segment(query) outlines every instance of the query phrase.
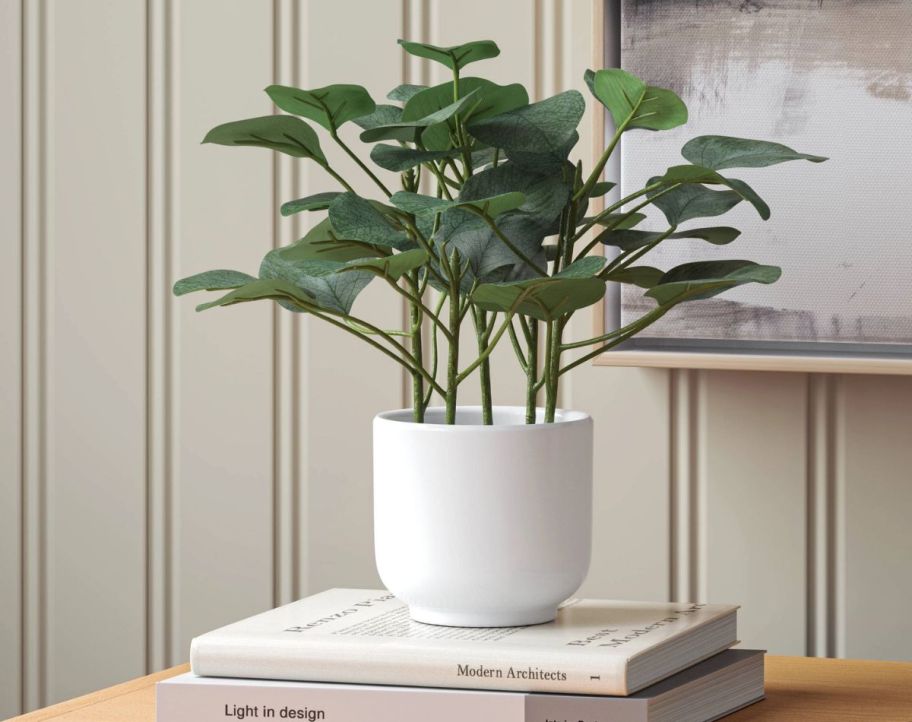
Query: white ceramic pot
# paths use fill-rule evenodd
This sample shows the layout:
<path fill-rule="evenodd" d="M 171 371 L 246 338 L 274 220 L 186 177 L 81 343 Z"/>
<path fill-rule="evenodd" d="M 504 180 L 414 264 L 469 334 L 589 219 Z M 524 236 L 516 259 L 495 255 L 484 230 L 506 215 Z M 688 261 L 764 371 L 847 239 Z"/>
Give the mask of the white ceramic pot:
<path fill-rule="evenodd" d="M 444 425 L 442 408 L 428 409 L 425 424 L 413 423 L 410 409 L 379 414 L 373 422 L 375 550 L 378 573 L 388 589 L 409 605 L 412 619 L 429 624 L 486 627 L 537 624 L 554 619 L 558 605 L 578 589 L 589 568 L 591 541 L 593 430 L 590 416 L 574 411 L 557 411 L 555 423 L 526 425 L 522 407 L 494 407 L 494 425 L 483 426 L 480 407 L 459 407 L 456 425 Z"/>

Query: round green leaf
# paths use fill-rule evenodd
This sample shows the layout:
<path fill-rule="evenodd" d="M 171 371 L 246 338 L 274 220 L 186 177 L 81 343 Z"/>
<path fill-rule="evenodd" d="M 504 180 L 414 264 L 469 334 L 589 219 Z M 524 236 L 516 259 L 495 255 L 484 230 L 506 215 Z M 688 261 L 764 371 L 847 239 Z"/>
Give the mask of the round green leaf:
<path fill-rule="evenodd" d="M 311 119 L 333 133 L 346 122 L 373 113 L 376 106 L 366 89 L 359 85 L 337 84 L 311 90 L 305 90 L 287 86 L 273 85 L 266 88 L 266 92 L 277 106 L 286 112 Z"/>
<path fill-rule="evenodd" d="M 312 158 L 322 165 L 326 164 L 316 133 L 308 124 L 296 117 L 284 115 L 271 115 L 226 123 L 209 130 L 202 143 L 213 143 L 222 145 L 263 147 L 297 157 Z"/>
<path fill-rule="evenodd" d="M 616 127 L 662 130 L 670 129 L 686 123 L 688 116 L 686 105 L 673 91 L 647 85 L 640 79 L 616 67 L 597 71 L 591 75 L 587 74 L 586 79 L 594 95 L 610 112 Z"/>
<path fill-rule="evenodd" d="M 458 70 L 470 63 L 499 56 L 500 51 L 495 42 L 489 40 L 475 41 L 455 46 L 438 46 L 399 39 L 399 43 L 407 53 L 419 57 L 429 59 L 444 65 L 452 70 Z"/>
<path fill-rule="evenodd" d="M 682 155 L 693 164 L 716 170 L 731 168 L 744 168 L 765 167 L 793 160 L 805 160 L 816 163 L 826 161 L 825 157 L 800 153 L 784 145 L 772 142 L 715 135 L 707 135 L 694 138 L 686 143 L 682 149 Z"/>
<path fill-rule="evenodd" d="M 238 288 L 255 279 L 253 276 L 239 271 L 221 269 L 203 272 L 179 280 L 174 284 L 173 291 L 174 295 L 178 296 L 197 291 L 203 290 L 212 291 Z"/>

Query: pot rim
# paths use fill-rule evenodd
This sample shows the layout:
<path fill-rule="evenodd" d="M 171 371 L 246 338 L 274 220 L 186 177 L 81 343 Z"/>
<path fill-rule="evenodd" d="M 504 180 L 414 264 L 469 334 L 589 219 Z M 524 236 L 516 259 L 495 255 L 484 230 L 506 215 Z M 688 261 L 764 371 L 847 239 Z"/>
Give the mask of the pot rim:
<path fill-rule="evenodd" d="M 459 415 L 468 413 L 474 416 L 480 416 L 482 407 L 477 405 L 458 405 L 456 409 L 457 423 L 452 425 L 434 421 L 419 423 L 412 420 L 413 409 L 409 408 L 390 410 L 379 413 L 374 417 L 374 423 L 394 425 L 398 427 L 429 432 L 440 431 L 448 433 L 457 433 L 461 431 L 470 431 L 499 432 L 541 433 L 557 427 L 563 428 L 571 425 L 593 423 L 590 415 L 580 411 L 560 409 L 555 409 L 555 420 L 552 424 L 538 421 L 534 424 L 527 424 L 523 422 L 525 415 L 525 406 L 494 405 L 492 409 L 496 420 L 498 414 L 517 419 L 517 422 L 497 423 L 487 425 L 479 423 L 459 423 Z M 426 415 L 437 415 L 442 417 L 446 409 L 440 405 L 426 408 Z M 536 407 L 537 420 L 543 416 L 545 410 L 541 407 Z"/>

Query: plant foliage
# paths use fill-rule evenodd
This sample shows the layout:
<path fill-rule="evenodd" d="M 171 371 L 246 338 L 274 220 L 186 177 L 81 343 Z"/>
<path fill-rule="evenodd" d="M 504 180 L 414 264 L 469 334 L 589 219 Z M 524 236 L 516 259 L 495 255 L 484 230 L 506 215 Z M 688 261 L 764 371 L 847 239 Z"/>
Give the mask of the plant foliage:
<path fill-rule="evenodd" d="M 174 294 L 216 290 L 222 294 L 197 310 L 267 299 L 295 312 L 309 314 L 357 337 L 405 367 L 411 375 L 414 418 L 421 422 L 435 392 L 444 400 L 447 421 L 453 424 L 459 387 L 477 370 L 486 423 L 492 416 L 490 354 L 505 336 L 510 339 L 527 383 L 527 422 L 535 423 L 538 394 L 543 391 L 546 423 L 554 420 L 560 376 L 592 357 L 627 341 L 677 305 L 709 298 L 746 283 L 769 284 L 779 279 L 780 269 L 746 260 L 700 260 L 665 270 L 637 262 L 661 243 L 695 239 L 717 247 L 735 242 L 741 232 L 727 225 L 682 226 L 689 221 L 720 216 L 745 201 L 766 221 L 771 209 L 749 184 L 726 174 L 730 169 L 766 167 L 789 161 L 823 162 L 825 158 L 798 152 L 778 143 L 713 135 L 693 138 L 682 147 L 685 164 L 670 166 L 638 190 L 593 212 L 589 206 L 613 190 L 616 184 L 601 179 L 606 164 L 624 133 L 669 130 L 687 123 L 687 106 L 672 90 L 656 87 L 620 69 L 587 70 L 582 79 L 613 121 L 615 133 L 591 170 L 571 158 L 586 105 L 583 95 L 572 89 L 533 103 L 521 84 L 499 85 L 481 77 L 461 77 L 464 66 L 500 55 L 496 43 L 486 40 L 445 47 L 400 40 L 404 52 L 445 65 L 453 79 L 432 87 L 402 84 L 387 93 L 388 104 L 377 104 L 364 86 L 339 84 L 308 90 L 273 84 L 265 90 L 283 114 L 233 121 L 212 129 L 203 142 L 265 148 L 317 163 L 334 182 L 326 190 L 282 204 L 280 215 L 322 214 L 300 241 L 268 252 L 256 276 L 226 269 L 202 272 L 176 282 Z M 609 283 L 638 287 L 654 307 L 635 322 L 595 338 L 567 341 L 567 324 L 574 312 L 602 301 Z M 381 329 L 354 311 L 359 294 L 374 281 L 403 297 L 410 316 L 403 329 Z M 314 125 L 354 162 L 364 179 L 345 178 L 333 155 L 326 156 Z M 469 362 L 460 329 L 471 322 L 478 347 Z M 348 123 L 358 125 L 365 150 L 357 154 L 341 136 L 352 133 Z M 651 206 L 666 219 L 658 228 L 639 228 Z M 588 254 L 598 246 L 612 249 L 606 256 Z M 358 189 L 372 183 L 373 197 Z"/>

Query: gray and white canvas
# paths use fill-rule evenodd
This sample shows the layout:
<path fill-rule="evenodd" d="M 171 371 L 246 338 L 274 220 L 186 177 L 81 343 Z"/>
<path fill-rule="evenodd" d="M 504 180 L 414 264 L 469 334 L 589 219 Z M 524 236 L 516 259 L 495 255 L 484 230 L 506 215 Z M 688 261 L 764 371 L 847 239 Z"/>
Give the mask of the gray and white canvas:
<path fill-rule="evenodd" d="M 782 266 L 783 276 L 774 286 L 748 285 L 718 298 L 682 305 L 641 337 L 687 340 L 698 339 L 769 342 L 824 342 L 823 348 L 839 343 L 900 347 L 912 340 L 912 0 L 622 0 L 621 66 L 652 84 L 674 89 L 687 103 L 691 118 L 685 126 L 667 132 L 630 131 L 622 144 L 622 189 L 626 193 L 637 189 L 668 166 L 683 163 L 679 149 L 691 137 L 708 133 L 779 141 L 801 152 L 829 156 L 827 164 L 795 162 L 769 168 L 727 172 L 750 183 L 770 204 L 773 218 L 764 223 L 745 202 L 721 218 L 690 221 L 689 226 L 734 225 L 744 232 L 732 245 L 720 248 L 696 241 L 669 242 L 647 257 L 651 264 L 665 269 L 694 259 L 741 258 Z M 625 287 L 621 301 L 621 323 L 628 323 L 653 304 L 635 288 Z M 661 215 L 654 209 L 640 227 L 660 228 Z"/>

